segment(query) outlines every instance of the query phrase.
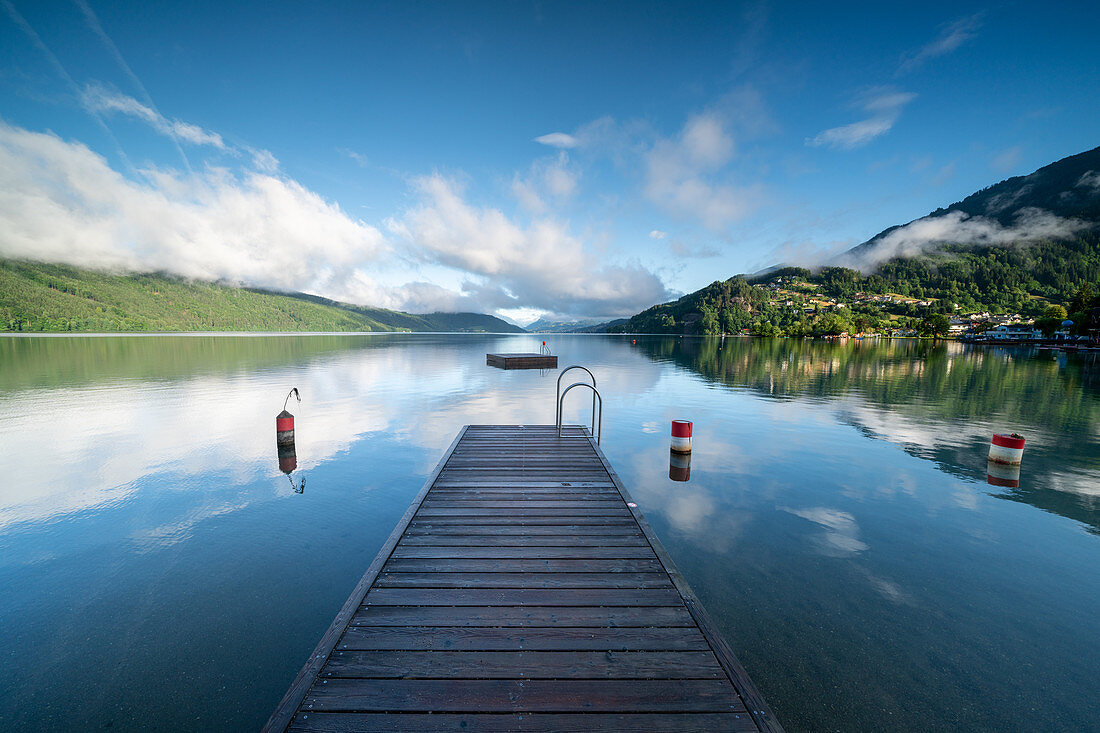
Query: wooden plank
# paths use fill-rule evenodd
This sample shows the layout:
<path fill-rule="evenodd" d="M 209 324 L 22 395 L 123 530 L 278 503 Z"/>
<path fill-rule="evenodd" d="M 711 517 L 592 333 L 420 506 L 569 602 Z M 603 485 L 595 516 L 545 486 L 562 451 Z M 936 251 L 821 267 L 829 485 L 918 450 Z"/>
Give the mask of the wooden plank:
<path fill-rule="evenodd" d="M 465 432 L 463 427 L 427 479 L 422 488 L 397 524 L 339 612 L 261 731 L 280 731 L 286 728 L 334 646 L 365 598 L 376 576 L 393 550 L 436 479 L 442 472 L 451 454 L 460 443 Z"/>
<path fill-rule="evenodd" d="M 373 588 L 366 594 L 365 603 L 371 605 L 517 606 L 522 605 L 557 606 L 677 606 L 681 603 L 680 595 L 673 589 L 559 589 L 553 590 L 531 589 L 416 589 Z"/>
<path fill-rule="evenodd" d="M 531 515 L 540 516 L 551 513 L 561 516 L 609 516 L 626 518 L 630 516 L 629 512 L 624 508 L 598 508 L 594 509 L 576 508 L 563 508 L 551 511 L 546 508 L 517 507 L 508 510 L 508 514 L 512 516 L 527 516 Z M 416 513 L 419 518 L 449 516 L 491 516 L 502 512 L 491 508 L 425 508 Z"/>
<path fill-rule="evenodd" d="M 330 679 L 314 685 L 305 701 L 315 711 L 345 711 L 498 712 L 560 712 L 582 710 L 597 712 L 720 712 L 743 711 L 728 680 L 500 680 L 408 680 Z"/>
<path fill-rule="evenodd" d="M 611 535 L 643 537 L 634 523 L 614 525 L 581 525 L 577 524 L 543 525 L 522 525 L 512 524 L 484 525 L 452 524 L 448 525 L 410 526 L 406 533 L 406 537 L 415 536 L 442 536 L 463 534 L 520 535 L 524 536 L 545 535 L 551 536 L 561 534 L 574 536 L 581 535 Z"/>
<path fill-rule="evenodd" d="M 517 546 L 471 547 L 412 545 L 403 543 L 394 550 L 392 557 L 399 558 L 536 558 L 556 559 L 621 558 L 648 558 L 655 557 L 653 550 L 647 546 L 583 547 L 539 547 Z"/>
<path fill-rule="evenodd" d="M 710 647 L 703 635 L 694 627 L 619 628 L 593 627 L 544 628 L 534 627 L 383 627 L 349 626 L 338 644 L 338 651 L 357 650 L 449 650 L 453 651 L 534 650 L 555 650 L 650 651 L 680 650 L 707 651 Z"/>
<path fill-rule="evenodd" d="M 595 731 L 620 731 L 658 733 L 745 733 L 758 730 L 747 712 L 670 714 L 652 713 L 617 714 L 599 713 L 575 714 L 530 713 L 520 714 L 360 713 L 323 713 L 309 712 L 298 715 L 290 729 L 296 733 L 361 733 L 365 731 L 386 731 L 390 733 L 441 733 L 477 731 L 483 733 L 544 733 L 551 730 L 560 733 L 591 733 Z"/>
<path fill-rule="evenodd" d="M 510 546 L 577 547 L 646 546 L 645 538 L 638 535 L 634 536 L 614 535 L 539 535 L 523 536 L 488 534 L 470 534 L 465 535 L 449 534 L 439 534 L 426 536 L 416 535 L 404 537 L 400 543 L 404 546 L 431 545 L 436 546 L 494 546 L 501 547 Z"/>
<path fill-rule="evenodd" d="M 565 526 L 561 528 L 572 536 L 587 535 L 603 537 L 613 536 L 626 537 L 638 537 L 637 530 L 624 526 Z M 538 537 L 552 537 L 557 527 L 539 526 L 530 527 L 509 525 L 500 525 L 492 527 L 495 536 Z M 472 535 L 471 528 L 453 525 L 446 527 L 436 527 L 427 529 L 407 530 L 405 537 L 436 537 Z M 555 566 L 554 571 L 568 572 L 564 566 Z M 658 565 L 657 570 L 663 572 L 664 568 Z M 523 568 L 520 564 L 517 568 Z"/>
<path fill-rule="evenodd" d="M 362 606 L 351 621 L 351 625 L 380 626 L 557 627 L 695 627 L 694 620 L 684 607 L 617 607 L 469 606 L 458 609 L 447 606 Z"/>
<path fill-rule="evenodd" d="M 526 481 L 519 483 L 507 481 L 468 481 L 457 479 L 452 479 L 442 475 L 436 482 L 436 488 L 456 486 L 469 489 L 512 489 L 521 486 L 525 489 L 557 489 L 563 486 L 567 489 L 615 489 L 615 483 L 609 480 L 603 481 L 582 481 L 578 482 L 564 481 Z"/>
<path fill-rule="evenodd" d="M 447 495 L 478 497 L 484 495 L 524 496 L 528 495 L 539 496 L 547 495 L 560 496 L 569 495 L 592 496 L 610 496 L 616 498 L 621 497 L 613 486 L 532 486 L 524 484 L 515 484 L 508 486 L 467 486 L 457 485 L 449 486 L 436 484 L 430 492 L 432 496 Z"/>
<path fill-rule="evenodd" d="M 524 526 L 553 525 L 586 525 L 619 526 L 624 525 L 637 526 L 632 516 L 612 517 L 605 516 L 593 517 L 574 516 L 561 517 L 550 514 L 548 515 L 528 515 L 517 517 L 499 515 L 477 517 L 471 516 L 415 518 L 409 527 L 444 526 L 448 525 L 475 526 L 479 525 Z"/>
<path fill-rule="evenodd" d="M 385 588 L 672 588 L 672 584 L 665 573 L 576 573 L 556 572 L 536 573 L 514 572 L 383 572 L 377 577 L 374 587 Z"/>
<path fill-rule="evenodd" d="M 591 514 L 603 510 L 611 510 L 615 513 L 622 513 L 624 509 L 621 501 L 597 500 L 553 500 L 539 499 L 522 501 L 477 499 L 459 500 L 440 498 L 431 498 L 424 502 L 421 511 L 428 511 L 446 509 L 469 509 L 479 513 L 484 511 L 540 508 L 557 512 L 563 510 L 577 510 Z"/>
<path fill-rule="evenodd" d="M 484 573 L 515 572 L 536 573 L 589 572 L 608 573 L 663 572 L 663 568 L 655 558 L 577 559 L 535 558 L 507 559 L 460 558 L 418 559 L 391 558 L 384 568 L 385 572 L 414 572 L 429 573 L 471 572 Z"/>
<path fill-rule="evenodd" d="M 656 652 L 634 651 L 483 651 L 476 653 L 460 651 L 340 651 L 332 655 L 321 673 L 321 678 L 405 678 L 494 679 L 712 679 L 725 675 L 710 649 L 699 651 L 666 651 Z"/>

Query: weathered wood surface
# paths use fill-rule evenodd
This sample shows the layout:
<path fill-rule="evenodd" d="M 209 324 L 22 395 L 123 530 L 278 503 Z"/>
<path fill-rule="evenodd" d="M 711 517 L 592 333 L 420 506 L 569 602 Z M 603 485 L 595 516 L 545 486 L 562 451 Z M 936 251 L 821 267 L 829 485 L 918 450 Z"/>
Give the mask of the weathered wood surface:
<path fill-rule="evenodd" d="M 511 353 L 509 354 L 486 354 L 486 365 L 504 369 L 556 369 L 558 365 L 558 356 L 536 353 Z"/>
<path fill-rule="evenodd" d="M 782 731 L 778 723 L 650 529 L 594 441 L 583 428 L 569 427 L 560 440 L 551 426 L 468 426 L 461 432 L 362 579 L 268 723 L 266 730 L 321 731 L 397 730 L 572 731 L 611 730 L 684 731 Z"/>

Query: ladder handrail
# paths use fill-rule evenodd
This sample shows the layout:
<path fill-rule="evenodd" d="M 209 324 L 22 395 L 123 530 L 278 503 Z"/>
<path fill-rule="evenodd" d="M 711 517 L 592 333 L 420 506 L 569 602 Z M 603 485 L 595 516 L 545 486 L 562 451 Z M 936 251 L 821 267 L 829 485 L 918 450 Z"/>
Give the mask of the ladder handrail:
<path fill-rule="evenodd" d="M 561 388 L 561 381 L 563 376 L 569 371 L 575 369 L 581 369 L 588 373 L 592 381 L 591 387 L 596 388 L 596 379 L 593 373 L 586 367 L 579 365 L 572 365 L 562 370 L 559 374 L 556 387 L 556 407 L 555 424 L 561 423 L 561 399 L 562 395 Z M 592 410 L 594 414 L 596 409 L 596 398 L 594 394 Z M 602 396 L 601 398 L 601 411 L 602 409 Z"/>
<path fill-rule="evenodd" d="M 556 424 L 557 432 L 557 436 L 561 438 L 563 406 L 564 399 L 570 390 L 576 387 L 587 387 L 593 391 L 593 400 L 592 431 L 597 440 L 599 446 L 602 436 L 602 397 L 594 385 L 583 382 L 577 382 L 568 386 L 561 394 L 558 404 L 558 416 Z M 598 421 L 597 423 L 596 401 L 598 397 L 599 403 Z"/>

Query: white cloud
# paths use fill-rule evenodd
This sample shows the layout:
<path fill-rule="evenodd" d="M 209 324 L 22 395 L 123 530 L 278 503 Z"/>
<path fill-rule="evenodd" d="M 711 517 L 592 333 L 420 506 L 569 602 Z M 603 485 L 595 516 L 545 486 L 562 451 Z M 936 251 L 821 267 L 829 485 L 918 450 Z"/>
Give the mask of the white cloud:
<path fill-rule="evenodd" d="M 915 98 L 916 94 L 888 91 L 874 90 L 860 106 L 866 112 L 872 113 L 870 117 L 853 123 L 825 130 L 814 137 L 806 140 L 807 146 L 850 150 L 865 145 L 889 131 L 895 124 L 903 107 Z"/>
<path fill-rule="evenodd" d="M 688 161 L 696 166 L 707 168 L 717 168 L 729 161 L 734 151 L 734 144 L 721 122 L 711 115 L 699 115 L 688 120 L 681 134 L 681 147 Z"/>
<path fill-rule="evenodd" d="M 856 554 L 868 550 L 868 545 L 859 539 L 860 530 L 854 516 L 850 513 L 826 507 L 814 507 L 802 509 L 783 508 L 783 510 L 814 523 L 823 528 L 824 532 L 812 538 L 819 553 L 830 557 L 842 557 Z"/>
<path fill-rule="evenodd" d="M 605 116 L 591 121 L 580 126 L 572 133 L 555 132 L 537 137 L 534 141 L 547 146 L 568 149 L 578 148 L 585 149 L 600 149 L 601 153 L 621 143 L 622 131 L 613 118 Z"/>
<path fill-rule="evenodd" d="M 953 52 L 975 36 L 981 24 L 982 14 L 980 13 L 969 17 L 960 19 L 942 28 L 937 38 L 927 44 L 914 54 L 904 59 L 899 68 L 898 73 L 904 73 L 914 70 L 928 60 Z"/>
<path fill-rule="evenodd" d="M 760 193 L 755 187 L 738 187 L 722 181 L 718 173 L 733 157 L 735 150 L 734 142 L 718 115 L 702 114 L 689 119 L 676 139 L 663 138 L 658 140 L 645 156 L 646 170 L 646 197 L 674 215 L 698 220 L 707 228 L 716 232 L 724 230 L 729 224 L 753 211 L 759 205 Z"/>
<path fill-rule="evenodd" d="M 1090 170 L 1083 174 L 1082 175 L 1075 185 L 1075 187 L 1080 187 L 1089 188 L 1095 191 L 1100 189 L 1100 171 Z"/>
<path fill-rule="evenodd" d="M 156 131 L 174 140 L 196 145 L 207 145 L 226 151 L 227 146 L 219 134 L 205 130 L 197 125 L 167 118 L 148 106 L 131 97 L 106 88 L 100 85 L 89 85 L 82 92 L 82 103 L 89 111 L 97 114 L 108 113 L 121 113 L 135 118 L 147 123 Z"/>
<path fill-rule="evenodd" d="M 341 147 L 336 149 L 338 152 L 355 162 L 361 167 L 365 168 L 368 167 L 369 163 L 367 156 L 350 149 Z"/>
<path fill-rule="evenodd" d="M 666 238 L 668 235 L 668 233 L 660 230 L 651 230 L 648 236 L 652 239 L 660 240 Z"/>
<path fill-rule="evenodd" d="M 561 314 L 622 315 L 634 313 L 665 298 L 669 292 L 654 274 L 638 266 L 602 264 L 569 229 L 568 224 L 549 218 L 537 219 L 523 227 L 496 209 L 475 207 L 465 200 L 460 185 L 436 173 L 413 181 L 422 203 L 386 223 L 392 235 L 407 242 L 413 253 L 425 261 L 460 270 L 476 278 L 463 283 L 463 295 L 484 308 L 505 309 L 527 306 Z"/>
<path fill-rule="evenodd" d="M 922 218 L 894 230 L 876 242 L 869 251 L 859 254 L 853 264 L 865 270 L 871 269 L 880 262 L 895 257 L 913 257 L 941 243 L 956 243 L 989 246 L 1003 246 L 1046 238 L 1057 238 L 1069 236 L 1087 227 L 1084 222 L 1059 217 L 1049 212 L 1033 208 L 1024 208 L 1019 211 L 1012 226 L 1004 226 L 995 220 L 980 216 L 970 216 L 960 211 L 952 211 L 939 216 Z"/>
<path fill-rule="evenodd" d="M 7 256 L 133 271 L 163 270 L 198 279 L 233 281 L 262 286 L 318 292 L 378 258 L 387 245 L 380 231 L 345 214 L 338 206 L 292 180 L 251 170 L 238 176 L 218 167 L 191 174 L 154 169 L 144 170 L 145 182 L 133 182 L 110 168 L 103 158 L 79 143 L 63 141 L 55 135 L 32 132 L 0 123 L 0 253 Z"/>
<path fill-rule="evenodd" d="M 577 146 L 579 141 L 575 136 L 565 133 L 559 132 L 555 132 L 540 136 L 535 138 L 534 141 L 544 145 L 560 148 L 573 148 Z"/>
<path fill-rule="evenodd" d="M 551 206 L 559 206 L 573 196 L 577 189 L 579 174 L 571 167 L 567 153 L 562 150 L 555 158 L 536 160 L 525 175 L 515 174 L 512 185 L 512 193 L 524 208 L 535 213 L 541 213 Z"/>
<path fill-rule="evenodd" d="M 264 172 L 273 173 L 279 168 L 279 161 L 271 152 L 265 149 L 252 149 L 248 149 L 254 167 Z"/>
<path fill-rule="evenodd" d="M 704 244 L 693 247 L 679 240 L 672 240 L 669 245 L 669 251 L 675 256 L 679 258 L 688 258 L 703 259 L 717 257 L 721 255 L 720 251 L 712 246 Z"/>

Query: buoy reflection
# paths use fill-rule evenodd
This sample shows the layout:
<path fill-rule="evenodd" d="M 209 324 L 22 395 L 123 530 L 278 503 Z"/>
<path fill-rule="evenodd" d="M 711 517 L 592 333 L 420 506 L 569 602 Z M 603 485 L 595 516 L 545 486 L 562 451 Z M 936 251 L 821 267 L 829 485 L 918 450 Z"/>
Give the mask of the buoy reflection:
<path fill-rule="evenodd" d="M 670 450 L 669 478 L 674 481 L 683 482 L 689 481 L 690 477 L 691 453 L 679 453 Z"/>
<path fill-rule="evenodd" d="M 279 470 L 286 474 L 294 493 L 301 494 L 304 492 L 305 476 L 300 477 L 300 481 L 296 484 L 292 473 L 297 467 L 296 449 L 294 440 L 277 442 L 277 449 Z"/>
<path fill-rule="evenodd" d="M 1010 488 L 1018 488 L 1020 484 L 1020 472 L 1021 468 L 1019 464 L 1012 465 L 990 460 L 987 465 L 987 483 L 994 486 Z"/>

